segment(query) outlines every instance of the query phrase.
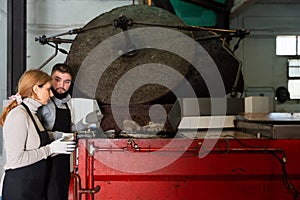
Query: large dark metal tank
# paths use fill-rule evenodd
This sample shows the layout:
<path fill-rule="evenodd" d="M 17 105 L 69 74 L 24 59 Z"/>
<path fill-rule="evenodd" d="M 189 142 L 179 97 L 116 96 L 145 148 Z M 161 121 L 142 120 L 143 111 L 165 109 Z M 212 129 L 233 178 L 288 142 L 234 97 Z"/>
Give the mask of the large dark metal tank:
<path fill-rule="evenodd" d="M 134 45 L 135 39 L 128 31 L 140 28 L 152 27 L 167 28 L 184 34 L 196 41 L 207 51 L 207 55 L 197 58 L 203 60 L 204 63 L 208 61 L 216 65 L 223 81 L 225 92 L 227 94 L 234 92 L 243 92 L 243 77 L 241 73 L 240 62 L 228 50 L 224 49 L 222 38 L 215 37 L 217 33 L 200 29 L 189 30 L 181 27 L 187 27 L 181 19 L 165 10 L 153 6 L 137 5 L 131 5 L 117 8 L 101 15 L 95 18 L 82 28 L 72 44 L 69 54 L 67 58 L 67 63 L 73 68 L 75 76 L 75 89 L 72 96 L 77 97 L 82 97 L 95 98 L 99 104 L 104 117 L 101 126 L 104 131 L 110 129 L 119 131 L 123 128 L 117 125 L 112 113 L 112 100 L 111 98 L 118 83 L 125 75 L 138 66 L 155 63 L 158 66 L 169 66 L 184 77 L 192 87 L 194 94 L 198 97 L 209 97 L 211 96 L 206 83 L 202 76 L 189 61 L 175 53 L 153 48 L 134 49 Z M 134 91 L 130 96 L 130 100 L 126 106 L 129 107 L 131 118 L 141 126 L 147 125 L 150 121 L 149 114 L 149 108 L 155 104 L 161 104 L 165 109 L 168 115 L 177 98 L 186 97 L 190 97 L 190 94 L 177 92 L 183 90 L 182 85 L 184 81 L 172 80 L 172 74 L 161 72 L 158 67 L 149 73 L 155 73 L 158 78 L 164 80 L 169 87 L 151 82 L 143 84 Z M 105 51 L 116 51 L 120 56 L 115 59 L 107 66 L 106 59 L 103 59 L 103 51 L 97 49 L 107 41 L 114 41 L 109 43 Z M 141 79 L 139 76 L 125 81 L 123 93 L 127 93 L 126 88 L 136 84 L 137 79 Z M 168 119 L 165 124 L 165 132 L 173 132 L 177 128 L 171 126 Z M 123 112 L 123 104 L 120 102 L 118 113 L 120 119 L 126 119 L 126 115 L 122 118 Z M 119 35 L 121 39 L 116 41 L 114 36 Z M 158 31 L 155 38 L 164 33 Z M 189 50 L 193 53 L 193 47 Z M 124 98 L 120 93 L 120 99 Z M 184 48 L 180 46 L 174 48 Z"/>

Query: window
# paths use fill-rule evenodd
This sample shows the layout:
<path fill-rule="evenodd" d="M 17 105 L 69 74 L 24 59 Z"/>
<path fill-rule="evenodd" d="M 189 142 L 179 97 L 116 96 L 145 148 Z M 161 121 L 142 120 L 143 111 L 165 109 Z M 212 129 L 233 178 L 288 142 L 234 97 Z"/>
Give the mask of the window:
<path fill-rule="evenodd" d="M 288 90 L 290 93 L 290 98 L 293 99 L 300 99 L 300 59 L 289 59 L 288 62 Z"/>
<path fill-rule="evenodd" d="M 278 35 L 276 38 L 276 55 L 289 56 L 291 56 L 300 55 L 300 36 L 294 35 Z"/>
<path fill-rule="evenodd" d="M 300 35 L 278 35 L 276 38 L 276 55 L 293 57 L 293 59 L 288 59 L 288 90 L 290 94 L 290 98 L 293 99 L 300 99 L 300 57 L 299 59 L 300 53 Z"/>

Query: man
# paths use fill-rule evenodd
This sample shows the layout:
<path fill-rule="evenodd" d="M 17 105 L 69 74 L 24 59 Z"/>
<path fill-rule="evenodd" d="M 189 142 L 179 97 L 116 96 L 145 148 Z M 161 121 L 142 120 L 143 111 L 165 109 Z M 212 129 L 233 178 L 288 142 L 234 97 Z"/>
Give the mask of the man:
<path fill-rule="evenodd" d="M 59 63 L 53 66 L 51 73 L 52 81 L 52 87 L 51 89 L 54 95 L 55 96 L 50 99 L 49 103 L 41 108 L 38 113 L 41 120 L 46 130 L 50 131 L 50 138 L 55 139 L 66 136 L 72 136 L 72 131 L 76 131 L 82 130 L 89 124 L 98 122 L 100 120 L 100 116 L 93 112 L 89 114 L 77 124 L 73 124 L 72 119 L 72 113 L 70 109 L 71 92 L 72 80 L 73 77 L 72 70 L 67 64 Z M 70 155 L 57 155 L 49 159 L 49 172 L 50 170 L 46 198 L 47 196 L 47 200 L 68 200 L 68 193 L 70 178 Z"/>

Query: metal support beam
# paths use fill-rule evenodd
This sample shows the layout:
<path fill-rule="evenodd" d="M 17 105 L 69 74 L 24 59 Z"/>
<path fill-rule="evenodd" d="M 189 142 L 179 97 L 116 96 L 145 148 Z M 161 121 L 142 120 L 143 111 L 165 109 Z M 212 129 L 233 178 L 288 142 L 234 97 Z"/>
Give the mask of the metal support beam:
<path fill-rule="evenodd" d="M 18 81 L 20 77 L 26 69 L 26 10 L 27 0 L 7 0 L 8 21 L 7 22 L 7 95 L 9 96 L 15 93 L 17 88 Z"/>

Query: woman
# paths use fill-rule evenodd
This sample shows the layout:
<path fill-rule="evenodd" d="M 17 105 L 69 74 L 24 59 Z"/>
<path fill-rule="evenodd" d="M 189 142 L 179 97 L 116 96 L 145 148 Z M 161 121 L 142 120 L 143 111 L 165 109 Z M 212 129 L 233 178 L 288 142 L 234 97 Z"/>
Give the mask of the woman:
<path fill-rule="evenodd" d="M 5 174 L 3 185 L 2 200 L 41 200 L 44 198 L 47 170 L 47 157 L 58 153 L 69 154 L 75 149 L 75 142 L 71 141 L 63 142 L 61 138 L 51 143 L 49 136 L 36 115 L 36 112 L 39 107 L 48 103 L 50 96 L 52 96 L 51 87 L 51 77 L 47 74 L 39 70 L 28 70 L 21 77 L 18 84 L 18 93 L 9 98 L 13 101 L 3 110 L 0 123 L 3 127 L 3 139 L 4 151 L 6 163 L 4 164 Z"/>

